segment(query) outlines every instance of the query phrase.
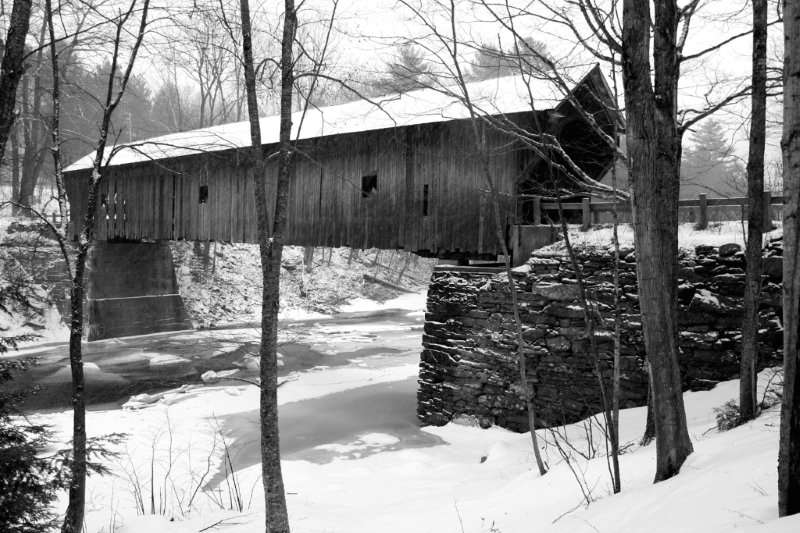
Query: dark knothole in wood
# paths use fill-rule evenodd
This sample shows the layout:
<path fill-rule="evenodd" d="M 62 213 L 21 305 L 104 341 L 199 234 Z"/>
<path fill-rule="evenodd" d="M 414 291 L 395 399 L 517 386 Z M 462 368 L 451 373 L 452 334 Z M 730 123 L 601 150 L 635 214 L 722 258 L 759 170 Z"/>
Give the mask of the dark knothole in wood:
<path fill-rule="evenodd" d="M 199 202 L 200 204 L 204 204 L 208 202 L 208 186 L 206 185 L 201 185 L 199 188 Z"/>
<path fill-rule="evenodd" d="M 429 212 L 429 185 L 424 183 L 423 188 L 423 195 L 422 216 L 428 216 Z"/>
<path fill-rule="evenodd" d="M 377 191 L 377 173 L 365 175 L 361 177 L 361 194 L 362 198 L 368 198 L 374 195 Z"/>

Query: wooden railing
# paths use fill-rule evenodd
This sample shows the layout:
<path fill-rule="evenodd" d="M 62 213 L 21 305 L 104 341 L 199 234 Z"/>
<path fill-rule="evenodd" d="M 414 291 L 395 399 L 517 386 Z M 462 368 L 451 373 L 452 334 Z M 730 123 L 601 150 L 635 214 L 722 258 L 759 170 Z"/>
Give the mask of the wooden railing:
<path fill-rule="evenodd" d="M 585 198 L 580 202 L 561 202 L 561 209 L 565 211 L 580 211 L 581 229 L 586 230 L 596 223 L 600 213 L 612 213 L 616 207 L 617 213 L 630 213 L 631 207 L 629 201 L 622 201 L 592 202 L 589 198 Z M 739 207 L 744 211 L 749 203 L 748 197 L 718 198 L 708 198 L 706 194 L 699 194 L 697 199 L 679 200 L 679 208 L 694 208 L 696 212 L 696 225 L 698 229 L 705 229 L 708 225 L 708 207 Z M 543 223 L 543 214 L 548 211 L 558 211 L 559 207 L 558 203 L 552 201 L 544 202 L 541 197 L 532 197 L 533 219 L 532 224 L 537 225 Z M 769 213 L 770 205 L 783 205 L 785 199 L 781 196 L 773 196 L 771 191 L 766 191 L 763 196 L 765 213 Z M 765 228 L 772 227 L 770 217 L 766 217 Z"/>

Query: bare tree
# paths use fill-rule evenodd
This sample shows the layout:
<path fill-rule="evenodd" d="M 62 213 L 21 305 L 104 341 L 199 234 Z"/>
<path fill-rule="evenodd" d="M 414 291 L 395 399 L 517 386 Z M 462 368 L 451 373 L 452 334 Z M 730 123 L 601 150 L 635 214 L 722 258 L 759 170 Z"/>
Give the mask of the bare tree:
<path fill-rule="evenodd" d="M 764 219 L 766 215 L 762 199 L 764 192 L 764 159 L 766 127 L 767 69 L 767 0 L 753 0 L 753 50 L 750 141 L 747 170 L 748 190 L 748 228 L 746 248 L 746 281 L 744 299 L 744 312 L 742 330 L 742 346 L 740 364 L 740 422 L 745 422 L 755 417 L 757 412 L 757 343 L 759 323 L 758 311 L 761 288 L 762 256 Z"/>
<path fill-rule="evenodd" d="M 650 31 L 651 15 L 649 2 L 623 0 L 622 57 L 624 87 L 627 115 L 627 144 L 633 190 L 632 198 L 639 296 L 645 345 L 649 364 L 655 426 L 657 459 L 655 481 L 660 481 L 674 476 L 693 449 L 687 429 L 678 358 L 677 297 L 677 266 L 678 248 L 677 237 L 679 184 L 680 142 L 676 119 L 679 45 L 678 24 L 681 14 L 675 0 L 655 0 L 654 9 L 653 65 L 651 61 Z M 654 84 L 651 80 L 651 72 L 655 72 Z"/>
<path fill-rule="evenodd" d="M 293 0 L 285 0 L 283 36 L 281 42 L 281 92 L 278 172 L 272 226 L 270 225 L 265 187 L 267 163 L 262 147 L 256 88 L 256 79 L 253 56 L 250 10 L 248 0 L 241 0 L 241 16 L 244 71 L 252 149 L 251 160 L 256 178 L 256 202 L 260 255 L 263 279 L 260 360 L 260 406 L 262 477 L 265 500 L 265 532 L 270 533 L 288 533 L 290 529 L 282 476 L 279 439 L 277 393 L 277 333 L 279 302 L 279 283 L 284 234 L 287 217 L 288 190 L 293 171 L 291 136 L 292 120 L 292 92 L 294 81 L 293 49 L 297 27 L 297 16 Z"/>
<path fill-rule="evenodd" d="M 237 44 L 233 32 L 228 32 L 222 20 L 227 3 L 216 0 L 207 0 L 194 2 L 194 9 L 187 14 L 182 11 L 174 11 L 170 15 L 174 36 L 164 46 L 167 52 L 164 58 L 167 67 L 173 70 L 180 69 L 192 82 L 191 87 L 197 91 L 193 96 L 196 102 L 198 115 L 196 127 L 201 128 L 237 119 L 236 109 L 241 110 L 242 100 L 238 94 L 232 94 L 238 87 L 241 62 L 236 50 Z M 178 85 L 174 75 L 172 83 Z"/>
<path fill-rule="evenodd" d="M 42 20 L 38 39 L 39 47 L 32 55 L 34 59 L 28 63 L 25 73 L 22 78 L 20 114 L 19 126 L 21 126 L 24 150 L 21 163 L 21 172 L 18 193 L 14 200 L 25 206 L 31 206 L 42 165 L 45 159 L 47 139 L 47 129 L 44 124 L 45 119 L 44 106 L 44 94 L 47 89 L 43 81 L 47 71 L 43 54 L 45 49 L 44 45 L 46 26 L 46 20 Z"/>
<path fill-rule="evenodd" d="M 59 244 L 67 268 L 71 277 L 70 297 L 71 301 L 69 355 L 72 381 L 73 431 L 69 478 L 68 504 L 62 527 L 62 533 L 80 533 L 83 529 L 87 467 L 87 445 L 82 347 L 83 322 L 84 278 L 86 262 L 93 240 L 99 186 L 103 176 L 103 171 L 111 157 L 106 157 L 106 149 L 111 118 L 124 93 L 146 30 L 149 7 L 149 0 L 143 0 L 141 7 L 137 9 L 137 0 L 133 0 L 126 10 L 108 20 L 114 29 L 114 44 L 112 54 L 112 67 L 109 75 L 102 116 L 92 170 L 87 187 L 87 208 L 77 242 L 77 253 L 72 264 L 67 248 L 66 221 L 66 195 L 63 180 L 61 158 L 60 103 L 60 73 L 53 20 L 55 15 L 50 0 L 46 0 L 45 6 L 53 80 L 53 111 L 51 129 L 53 144 L 51 149 L 54 159 L 58 206 L 61 213 L 61 224 L 57 227 L 48 222 L 46 217 L 39 215 L 51 228 Z M 124 35 L 130 31 L 125 25 L 138 10 L 140 19 L 128 62 L 121 79 L 116 76 Z"/>
<path fill-rule="evenodd" d="M 15 108 L 17 87 L 23 72 L 23 64 L 26 40 L 31 12 L 31 0 L 14 0 L 11 15 L 9 27 L 3 47 L 3 57 L 0 66 L 0 163 L 4 157 L 5 147 L 15 119 L 14 108 Z"/>
<path fill-rule="evenodd" d="M 496 238 L 503 255 L 514 317 L 514 329 L 517 346 L 516 356 L 519 369 L 520 388 L 525 401 L 533 449 L 540 475 L 546 474 L 546 466 L 540 455 L 536 430 L 538 424 L 535 406 L 535 376 L 529 376 L 527 344 L 524 339 L 516 286 L 517 282 L 511 269 L 510 258 L 500 206 L 500 194 L 490 164 L 491 149 L 482 130 L 488 126 L 508 134 L 545 161 L 552 175 L 554 168 L 567 179 L 571 187 L 580 191 L 595 190 L 610 193 L 612 188 L 600 184 L 586 175 L 560 144 L 555 136 L 548 132 L 539 122 L 534 95 L 529 93 L 528 101 L 534 122 L 533 128 L 525 129 L 501 116 L 492 116 L 475 103 L 471 96 L 460 48 L 481 48 L 461 40 L 457 32 L 456 9 L 455 2 L 438 4 L 447 20 L 448 32 L 438 29 L 432 15 L 424 12 L 413 2 L 402 2 L 423 25 L 436 44 L 429 44 L 421 40 L 416 42 L 417 46 L 427 51 L 437 64 L 438 72 L 424 81 L 424 86 L 451 96 L 465 106 L 469 114 L 475 156 L 488 191 Z M 542 77 L 542 65 L 552 69 L 552 60 L 534 40 L 518 37 L 511 21 L 506 21 L 506 28 L 515 40 L 514 52 L 503 52 L 504 64 L 529 82 L 533 72 Z M 570 88 L 567 82 L 556 74 L 551 81 L 564 90 L 566 97 L 571 98 Z M 557 193 L 564 184 L 554 186 Z M 484 7 L 491 11 L 492 7 L 484 3 Z M 591 328 L 591 321 L 587 319 L 587 328 Z M 611 140 L 614 152 L 617 145 Z M 614 423 L 609 420 L 608 427 Z"/>
<path fill-rule="evenodd" d="M 576 278 L 584 320 L 585 336 L 588 340 L 589 350 L 598 384 L 604 422 L 603 431 L 608 452 L 609 472 L 614 493 L 621 492 L 621 477 L 619 459 L 619 436 L 620 362 L 619 340 L 620 330 L 619 274 L 619 243 L 617 233 L 617 215 L 614 209 L 614 253 L 615 261 L 614 278 L 615 296 L 614 335 L 614 352 L 611 370 L 611 394 L 608 393 L 608 387 L 596 340 L 596 322 L 600 314 L 589 293 L 577 255 L 571 243 L 565 216 L 561 204 L 562 191 L 554 172 L 554 155 L 551 145 L 559 142 L 555 139 L 545 147 L 544 152 L 550 189 L 548 193 L 554 195 L 559 209 L 559 218 L 567 252 Z M 515 45 L 513 54 L 505 53 L 507 63 L 516 61 L 516 71 L 525 79 L 535 75 L 548 77 L 567 94 L 567 98 L 585 121 L 587 126 L 603 139 L 614 155 L 611 165 L 612 183 L 610 193 L 616 199 L 621 196 L 617 184 L 616 167 L 618 160 L 625 160 L 616 144 L 618 120 L 615 115 L 609 131 L 603 129 L 592 114 L 571 93 L 554 60 L 543 45 L 531 38 L 525 38 L 517 32 L 516 17 L 507 3 L 504 15 L 485 0 L 480 0 L 482 6 L 487 9 L 514 39 Z M 599 94 L 590 95 L 607 111 L 615 113 L 615 103 L 618 99 L 617 89 L 616 50 L 610 50 L 611 64 L 610 70 L 613 81 L 613 103 L 606 102 Z M 535 114 L 535 101 L 530 94 L 530 107 Z M 543 135 L 542 125 L 535 123 L 538 135 Z M 572 181 L 579 182 L 581 177 L 576 175 Z"/>
<path fill-rule="evenodd" d="M 800 66 L 800 2 L 784 1 L 784 94 L 783 115 L 784 119 L 782 144 L 785 200 L 783 226 L 784 233 L 783 294 L 784 352 L 784 385 L 782 401 L 778 466 L 778 500 L 779 516 L 785 516 L 800 513 L 800 371 L 800 352 L 798 342 L 800 330 Z"/>
<path fill-rule="evenodd" d="M 577 10 L 577 15 L 559 6 L 544 4 L 550 20 L 569 29 L 575 39 L 600 60 L 611 62 L 612 58 L 607 50 L 621 54 L 628 125 L 626 133 L 632 185 L 637 267 L 640 284 L 640 299 L 651 380 L 650 405 L 654 412 L 648 412 L 648 423 L 653 420 L 657 440 L 664 438 L 667 442 L 657 444 L 657 481 L 674 475 L 692 449 L 686 428 L 677 361 L 676 289 L 677 285 L 677 201 L 682 136 L 692 125 L 745 97 L 751 91 L 748 85 L 714 82 L 700 105 L 679 110 L 677 88 L 682 64 L 699 61 L 750 34 L 752 29 L 726 36 L 691 53 L 685 52 L 691 24 L 702 4 L 699 0 L 689 0 L 680 8 L 674 0 L 654 2 L 655 17 L 651 18 L 650 3 L 630 0 L 603 2 L 592 0 L 568 0 L 567 5 Z M 618 9 L 621 3 L 622 7 L 621 25 Z M 650 59 L 651 42 L 653 47 L 652 66 Z"/>

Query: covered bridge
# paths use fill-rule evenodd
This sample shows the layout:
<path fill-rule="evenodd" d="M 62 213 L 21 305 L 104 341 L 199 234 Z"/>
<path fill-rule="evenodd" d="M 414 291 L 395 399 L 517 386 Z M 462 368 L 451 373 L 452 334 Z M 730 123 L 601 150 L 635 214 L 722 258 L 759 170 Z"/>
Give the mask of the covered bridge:
<path fill-rule="evenodd" d="M 496 256 L 502 250 L 495 236 L 488 190 L 477 156 L 467 108 L 447 91 L 424 89 L 406 93 L 294 113 L 293 136 L 297 139 L 296 174 L 290 186 L 287 245 L 403 249 L 427 256 L 471 258 Z M 96 240 L 209 240 L 257 243 L 253 174 L 244 154 L 250 143 L 248 121 L 158 137 L 115 147 L 103 175 Z M 518 76 L 473 83 L 469 87 L 474 104 L 484 116 L 501 117 L 508 124 L 535 131 L 529 95 L 533 95 L 539 122 L 559 137 L 568 154 L 592 177 L 600 180 L 613 162 L 612 152 L 551 81 L 532 78 L 527 86 Z M 519 192 L 529 192 L 542 178 L 542 161 L 515 136 L 482 120 L 479 126 L 490 152 L 490 168 L 501 199 L 506 236 L 514 225 L 525 224 L 525 211 L 517 200 Z M 572 94 L 608 133 L 612 133 L 616 106 L 597 65 L 575 78 Z M 73 221 L 83 219 L 92 155 L 88 155 L 67 168 L 65 174 Z M 278 116 L 260 119 L 265 152 L 277 152 Z M 267 193 L 273 198 L 277 163 L 273 161 L 268 168 Z"/>

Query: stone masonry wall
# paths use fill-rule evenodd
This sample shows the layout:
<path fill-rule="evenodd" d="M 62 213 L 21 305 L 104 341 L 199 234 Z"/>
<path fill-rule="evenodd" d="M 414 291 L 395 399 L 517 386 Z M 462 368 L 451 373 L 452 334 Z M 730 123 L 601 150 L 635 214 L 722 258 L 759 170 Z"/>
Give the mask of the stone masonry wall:
<path fill-rule="evenodd" d="M 419 374 L 418 415 L 423 423 L 441 425 L 459 415 L 474 415 L 484 427 L 493 424 L 520 431 L 527 430 L 527 417 L 520 392 L 513 313 L 505 274 L 502 270 L 465 267 L 436 267 L 428 293 L 428 303 Z M 514 271 L 524 332 L 528 377 L 536 387 L 537 414 L 543 425 L 575 421 L 599 410 L 601 404 L 574 273 L 568 257 L 535 253 L 528 262 Z M 744 270 L 744 255 L 737 244 L 716 247 L 700 246 L 681 257 L 679 286 L 680 360 L 684 389 L 704 390 L 738 375 Z M 622 256 L 620 275 L 622 327 L 621 338 L 622 408 L 647 404 L 647 380 L 638 303 L 634 253 L 626 249 Z M 605 250 L 583 250 L 577 251 L 591 301 L 595 301 L 602 325 L 595 331 L 601 364 L 607 372 L 613 352 L 613 255 Z M 765 250 L 763 294 L 760 308 L 759 367 L 781 363 L 781 294 L 782 242 L 774 241 Z"/>

